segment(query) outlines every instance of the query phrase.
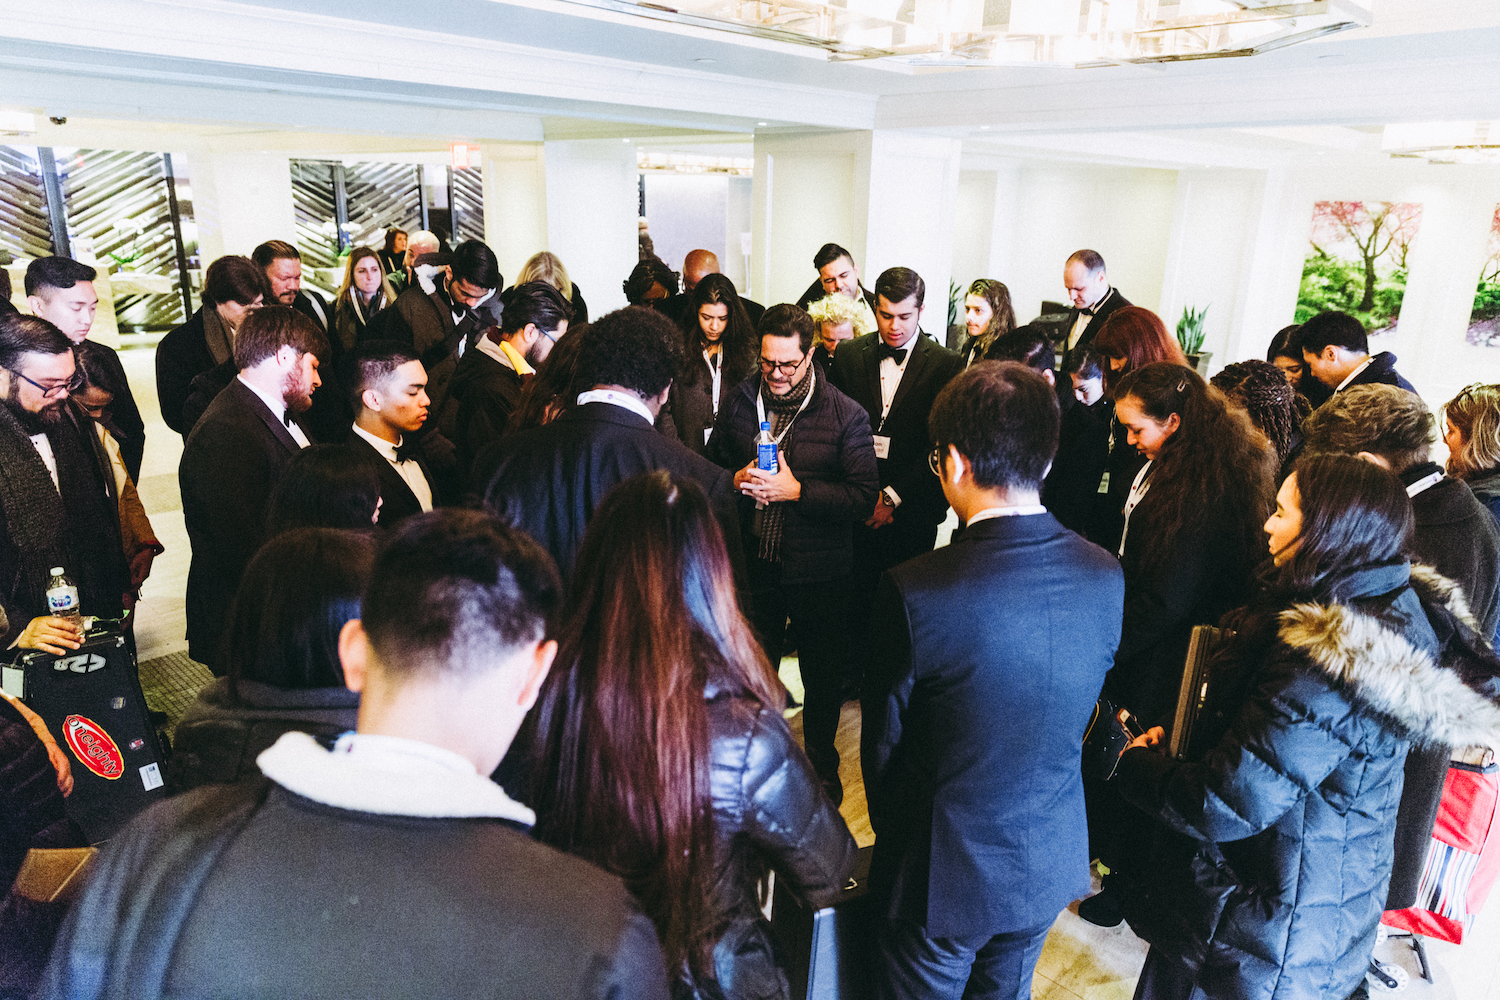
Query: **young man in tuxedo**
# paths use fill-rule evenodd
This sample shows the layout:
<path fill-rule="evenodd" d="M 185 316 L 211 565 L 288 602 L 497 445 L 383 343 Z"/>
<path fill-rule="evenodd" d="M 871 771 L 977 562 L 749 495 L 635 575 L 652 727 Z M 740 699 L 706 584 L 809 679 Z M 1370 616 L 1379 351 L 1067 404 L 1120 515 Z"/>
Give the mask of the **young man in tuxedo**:
<path fill-rule="evenodd" d="M 395 342 L 371 342 L 357 346 L 346 358 L 344 380 L 351 388 L 351 402 L 356 414 L 349 440 L 351 446 L 368 448 L 379 457 L 381 507 L 378 522 L 382 528 L 391 528 L 410 516 L 432 510 L 439 501 L 432 478 L 413 437 L 427 421 L 430 401 L 426 391 L 427 375 L 420 361 L 409 351 Z"/>
<path fill-rule="evenodd" d="M 841 295 L 859 304 L 870 326 L 874 326 L 875 293 L 863 287 L 859 270 L 851 253 L 836 243 L 827 243 L 816 253 L 812 262 L 819 276 L 804 292 L 796 304 L 807 311 L 814 302 L 827 296 Z"/>
<path fill-rule="evenodd" d="M 318 354 L 327 349 L 325 337 L 305 315 L 276 304 L 249 312 L 239 329 L 232 350 L 239 375 L 217 395 L 188 435 L 179 467 L 183 514 L 192 549 L 186 596 L 189 656 L 223 675 L 220 640 L 240 578 L 264 539 L 264 524 L 268 502 L 286 461 L 312 442 L 298 420 L 312 406 L 312 395 L 321 383 Z"/>
<path fill-rule="evenodd" d="M 111 414 L 122 458 L 132 480 L 138 480 L 143 456 L 145 427 L 122 365 L 115 350 L 103 344 L 86 339 L 92 327 L 98 299 L 93 283 L 97 274 L 96 269 L 66 257 L 52 256 L 33 260 L 27 267 L 25 285 L 28 305 L 33 314 L 53 324 L 74 344 L 74 351 L 87 367 L 92 382 L 113 395 Z"/>
<path fill-rule="evenodd" d="M 966 526 L 950 545 L 911 560 L 883 575 L 875 603 L 871 657 L 863 695 L 862 763 L 871 821 L 877 835 L 869 883 L 879 919 L 877 979 L 885 998 L 955 996 L 1029 999 L 1033 972 L 1048 931 L 1062 908 L 1089 891 L 1089 858 L 1081 772 L 1082 737 L 1119 641 L 1124 592 L 1122 572 L 1112 555 L 1063 527 L 1040 503 L 1040 489 L 1058 443 L 1059 411 L 1055 391 L 1042 376 L 1014 361 L 972 366 L 947 385 L 932 408 L 931 474 Z M 1056 627 L 1066 619 L 1067 642 L 1055 642 Z"/>
<path fill-rule="evenodd" d="M 1110 285 L 1102 255 L 1090 249 L 1082 249 L 1071 255 L 1065 264 L 1064 283 L 1072 304 L 1065 329 L 1066 342 L 1063 346 L 1064 351 L 1089 345 L 1102 327 L 1109 314 L 1131 303 Z"/>

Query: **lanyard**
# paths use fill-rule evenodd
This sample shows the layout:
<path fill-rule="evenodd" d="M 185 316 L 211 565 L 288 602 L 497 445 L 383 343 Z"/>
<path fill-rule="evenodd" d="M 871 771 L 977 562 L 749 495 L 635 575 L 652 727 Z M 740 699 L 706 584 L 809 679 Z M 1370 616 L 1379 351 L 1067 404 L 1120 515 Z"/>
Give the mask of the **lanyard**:
<path fill-rule="evenodd" d="M 711 372 L 712 392 L 711 412 L 716 418 L 719 409 L 722 377 L 722 365 L 723 353 L 721 348 L 719 352 L 711 355 L 705 351 L 705 360 L 708 364 Z"/>
<path fill-rule="evenodd" d="M 1444 478 L 1444 473 L 1441 469 L 1415 482 L 1406 488 L 1408 497 L 1414 497 L 1435 485 Z"/>
<path fill-rule="evenodd" d="M 1122 559 L 1130 524 L 1130 519 L 1133 510 L 1144 496 L 1149 487 L 1149 483 L 1145 482 L 1146 477 L 1154 462 L 1148 461 L 1134 479 L 1124 510 L 1124 524 L 1121 541 L 1117 555 Z"/>
<path fill-rule="evenodd" d="M 773 440 L 779 448 L 781 443 L 791 428 L 796 419 L 808 406 L 815 390 L 816 366 L 811 366 L 809 372 L 809 378 L 815 380 L 809 387 L 807 395 L 802 403 L 783 429 L 779 435 L 774 435 Z M 767 422 L 765 412 L 762 392 L 758 388 L 755 394 L 757 413 L 757 430 L 759 425 Z"/>

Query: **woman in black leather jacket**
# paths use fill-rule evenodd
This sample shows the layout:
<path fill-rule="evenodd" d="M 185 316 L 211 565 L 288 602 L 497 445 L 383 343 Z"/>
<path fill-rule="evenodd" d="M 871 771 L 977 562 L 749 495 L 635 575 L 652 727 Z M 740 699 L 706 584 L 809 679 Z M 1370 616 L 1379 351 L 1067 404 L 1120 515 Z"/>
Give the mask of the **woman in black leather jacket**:
<path fill-rule="evenodd" d="M 720 529 L 699 486 L 662 471 L 628 480 L 613 491 L 593 518 L 581 549 L 555 663 L 521 738 L 529 740 L 537 836 L 623 877 L 655 923 L 680 996 L 775 998 L 790 995 L 759 906 L 758 887 L 768 868 L 814 907 L 830 904 L 855 864 L 855 843 L 783 720 L 784 691 L 739 612 Z"/>

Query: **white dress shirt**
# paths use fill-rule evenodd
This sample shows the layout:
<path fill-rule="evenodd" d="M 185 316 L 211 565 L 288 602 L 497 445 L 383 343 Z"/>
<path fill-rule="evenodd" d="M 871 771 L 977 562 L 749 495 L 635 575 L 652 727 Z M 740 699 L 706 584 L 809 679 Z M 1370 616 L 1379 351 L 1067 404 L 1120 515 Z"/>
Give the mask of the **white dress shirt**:
<path fill-rule="evenodd" d="M 48 470 L 55 487 L 60 492 L 60 485 L 56 459 L 49 441 L 45 433 L 30 435 L 31 442 Z"/>
<path fill-rule="evenodd" d="M 644 402 L 634 395 L 609 389 L 596 389 L 580 393 L 576 400 L 579 406 L 594 402 L 608 403 L 634 412 L 654 425 L 655 418 Z"/>
<path fill-rule="evenodd" d="M 1071 349 L 1076 346 L 1084 331 L 1097 314 L 1097 310 L 1106 302 L 1113 293 L 1113 287 L 1108 287 L 1105 292 L 1092 306 L 1088 307 L 1088 313 L 1080 309 L 1067 341 L 1067 349 Z"/>
<path fill-rule="evenodd" d="M 288 424 L 285 419 L 287 410 L 285 399 L 279 396 L 274 396 L 263 391 L 244 379 L 242 375 L 238 379 L 257 396 L 267 407 L 275 418 L 283 423 L 289 433 L 301 449 L 310 446 L 310 441 L 303 430 L 295 422 Z"/>
<path fill-rule="evenodd" d="M 397 461 L 396 456 L 397 444 L 393 444 L 370 433 L 356 424 L 352 428 L 355 434 L 367 442 L 390 464 L 412 491 L 424 513 L 433 509 L 433 499 L 431 487 L 421 469 L 419 463 L 414 460 Z"/>

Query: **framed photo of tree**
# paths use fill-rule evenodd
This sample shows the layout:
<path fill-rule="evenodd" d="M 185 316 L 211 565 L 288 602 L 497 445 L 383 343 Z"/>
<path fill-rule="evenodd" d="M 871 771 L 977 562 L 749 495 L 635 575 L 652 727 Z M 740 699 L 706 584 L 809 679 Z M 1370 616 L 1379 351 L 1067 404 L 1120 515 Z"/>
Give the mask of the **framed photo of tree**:
<path fill-rule="evenodd" d="M 1356 316 L 1373 335 L 1396 329 L 1407 278 L 1407 256 L 1421 224 L 1422 207 L 1419 203 L 1372 201 L 1327 201 L 1314 203 L 1309 252 L 1305 259 L 1294 322 L 1301 323 L 1322 311 L 1337 310 Z"/>
<path fill-rule="evenodd" d="M 1500 206 L 1497 207 L 1492 219 L 1486 246 L 1486 258 L 1482 267 L 1473 302 L 1466 338 L 1469 343 L 1476 346 L 1500 347 Z"/>

